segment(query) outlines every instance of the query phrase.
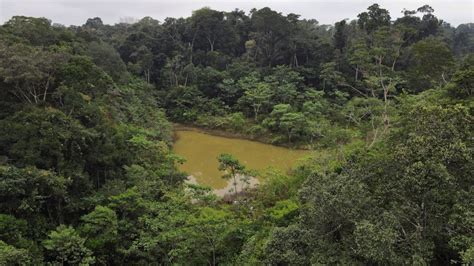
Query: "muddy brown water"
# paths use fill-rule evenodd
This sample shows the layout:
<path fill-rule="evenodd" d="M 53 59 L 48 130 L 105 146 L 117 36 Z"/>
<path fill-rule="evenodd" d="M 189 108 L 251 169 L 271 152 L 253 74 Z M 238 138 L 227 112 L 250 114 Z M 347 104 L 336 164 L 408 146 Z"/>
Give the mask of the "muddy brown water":
<path fill-rule="evenodd" d="M 223 172 L 219 171 L 217 158 L 220 153 L 230 153 L 249 169 L 258 170 L 263 170 L 270 168 L 286 171 L 295 166 L 309 154 L 309 151 L 303 150 L 295 150 L 243 139 L 231 138 L 211 135 L 195 130 L 176 130 L 177 139 L 173 148 L 174 152 L 187 160 L 180 166 L 180 170 L 184 171 L 192 176 L 192 180 L 202 185 L 208 186 L 216 190 L 222 190 L 228 186 L 228 181 L 222 178 Z"/>

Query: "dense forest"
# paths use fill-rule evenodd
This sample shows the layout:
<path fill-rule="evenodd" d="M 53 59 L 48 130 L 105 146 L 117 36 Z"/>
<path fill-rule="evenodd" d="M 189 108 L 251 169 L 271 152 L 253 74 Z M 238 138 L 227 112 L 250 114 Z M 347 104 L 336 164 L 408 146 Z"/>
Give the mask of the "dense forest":
<path fill-rule="evenodd" d="M 285 15 L 269 8 L 227 12 L 203 8 L 195 11 L 188 18 L 168 18 L 160 22 L 148 16 L 134 23 L 104 24 L 100 18 L 90 18 L 81 26 L 63 26 L 42 18 L 15 16 L 0 26 L 0 265 L 320 265 L 438 265 L 474 263 L 474 161 L 473 157 L 474 23 L 454 27 L 435 16 L 433 7 L 426 5 L 414 10 L 403 10 L 403 16 L 393 20 L 386 9 L 374 3 L 358 15 L 356 21 L 342 20 L 334 25 L 320 25 L 317 20 L 302 19 L 296 14 Z M 314 155 L 289 172 L 265 171 L 263 184 L 225 200 L 217 197 L 208 188 L 185 183 L 187 174 L 177 170 L 183 159 L 173 153 L 173 123 L 221 131 L 274 144 L 315 150 Z M 233 164 L 244 168 L 231 154 L 220 157 L 222 170 Z"/>

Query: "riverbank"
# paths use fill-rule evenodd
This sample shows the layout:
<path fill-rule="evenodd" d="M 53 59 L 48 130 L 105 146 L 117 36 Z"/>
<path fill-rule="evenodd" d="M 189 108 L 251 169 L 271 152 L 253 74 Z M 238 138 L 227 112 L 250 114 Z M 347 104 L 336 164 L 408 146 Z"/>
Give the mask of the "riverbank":
<path fill-rule="evenodd" d="M 260 182 L 257 178 L 253 177 L 249 177 L 247 178 L 247 182 L 242 181 L 243 179 L 239 177 L 238 177 L 236 182 L 237 192 L 238 193 L 249 190 L 249 189 L 256 188 L 260 183 Z M 213 194 L 214 194 L 219 197 L 223 198 L 227 195 L 230 195 L 234 193 L 235 186 L 234 185 L 234 181 L 232 180 L 227 180 L 227 184 L 224 188 L 218 189 L 212 189 L 211 187 Z M 185 182 L 189 184 L 200 185 L 196 178 L 192 175 L 190 175 Z"/>
<path fill-rule="evenodd" d="M 272 141 L 273 137 L 272 135 L 265 135 L 267 136 L 259 135 L 251 135 L 243 133 L 221 129 L 214 129 L 201 127 L 194 125 L 186 125 L 178 123 L 173 123 L 174 130 L 173 139 L 175 143 L 178 137 L 176 133 L 178 131 L 193 131 L 210 135 L 215 136 L 228 138 L 249 140 L 281 147 L 297 150 L 313 150 L 309 145 L 296 144 L 284 143 L 276 143 Z"/>

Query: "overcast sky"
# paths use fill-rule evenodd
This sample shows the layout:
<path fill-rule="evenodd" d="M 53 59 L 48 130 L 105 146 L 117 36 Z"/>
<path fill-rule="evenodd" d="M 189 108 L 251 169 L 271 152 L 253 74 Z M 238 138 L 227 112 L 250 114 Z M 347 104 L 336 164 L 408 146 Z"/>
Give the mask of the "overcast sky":
<path fill-rule="evenodd" d="M 431 5 L 435 10 L 435 15 L 455 26 L 462 23 L 474 22 L 474 0 L 421 0 L 404 0 L 400 1 L 388 0 L 345 0 L 311 0 L 299 0 L 295 1 L 285 0 L 276 0 L 272 1 L 264 0 L 245 1 L 229 0 L 214 1 L 198 0 L 97 0 L 0 0 L 0 24 L 15 15 L 20 15 L 50 18 L 55 23 L 59 23 L 67 25 L 83 25 L 88 18 L 99 17 L 107 24 L 113 24 L 119 22 L 121 18 L 129 17 L 138 18 L 149 16 L 162 21 L 167 17 L 185 17 L 190 16 L 193 10 L 206 6 L 219 10 L 228 11 L 238 8 L 248 12 L 252 7 L 261 8 L 267 6 L 284 14 L 293 13 L 299 14 L 304 18 L 314 18 L 322 24 L 331 24 L 345 18 L 353 19 L 370 5 L 376 2 L 390 11 L 392 19 L 401 16 L 402 8 L 415 9 L 425 4 Z"/>

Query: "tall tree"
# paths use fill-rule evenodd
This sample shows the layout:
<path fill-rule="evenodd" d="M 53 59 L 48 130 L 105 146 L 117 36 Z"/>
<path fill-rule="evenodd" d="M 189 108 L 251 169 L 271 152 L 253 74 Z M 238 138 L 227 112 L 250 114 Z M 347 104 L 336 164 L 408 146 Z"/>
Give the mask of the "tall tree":
<path fill-rule="evenodd" d="M 244 90 L 244 96 L 239 99 L 239 104 L 242 105 L 249 106 L 252 108 L 254 116 L 254 120 L 258 122 L 258 116 L 262 109 L 268 106 L 273 93 L 269 84 L 264 82 L 259 82 L 257 75 L 251 75 L 240 80 L 239 79 L 239 84 Z"/>
<path fill-rule="evenodd" d="M 53 92 L 55 78 L 55 74 L 61 65 L 65 63 L 69 55 L 58 52 L 53 52 L 20 44 L 8 46 L 0 44 L 0 76 L 7 84 L 11 84 L 9 92 L 11 93 L 21 101 L 26 103 L 35 104 L 48 100 Z"/>
<path fill-rule="evenodd" d="M 336 22 L 335 26 L 334 41 L 334 46 L 335 48 L 340 50 L 341 51 L 346 47 L 347 41 L 347 31 L 346 20 L 343 20 L 339 22 Z"/>
<path fill-rule="evenodd" d="M 234 28 L 229 25 L 225 18 L 224 12 L 213 10 L 209 8 L 205 7 L 198 10 L 193 11 L 193 15 L 189 18 L 191 25 L 193 33 L 193 39 L 197 38 L 196 41 L 199 42 L 195 44 L 201 47 L 203 46 L 201 39 L 206 43 L 208 47 L 208 51 L 213 52 L 217 46 L 225 47 L 225 42 L 229 40 L 235 40 L 236 37 L 234 32 Z"/>
<path fill-rule="evenodd" d="M 259 59 L 258 61 L 265 65 L 271 66 L 281 61 L 285 56 L 284 51 L 288 46 L 288 37 L 291 36 L 291 23 L 281 14 L 266 7 L 259 10 L 251 10 L 251 19 L 252 31 L 250 36 L 256 43 Z"/>
<path fill-rule="evenodd" d="M 367 12 L 363 12 L 358 15 L 358 23 L 359 27 L 367 31 L 369 34 L 373 32 L 377 29 L 381 27 L 388 26 L 390 25 L 390 20 L 391 18 L 388 10 L 382 8 L 377 4 L 373 4 L 367 8 L 368 10 Z"/>
<path fill-rule="evenodd" d="M 428 38 L 414 44 L 411 48 L 412 59 L 408 71 L 414 91 L 420 91 L 435 86 L 445 85 L 449 81 L 449 77 L 454 66 L 454 61 L 452 53 L 447 45 L 442 41 L 432 38 Z"/>

